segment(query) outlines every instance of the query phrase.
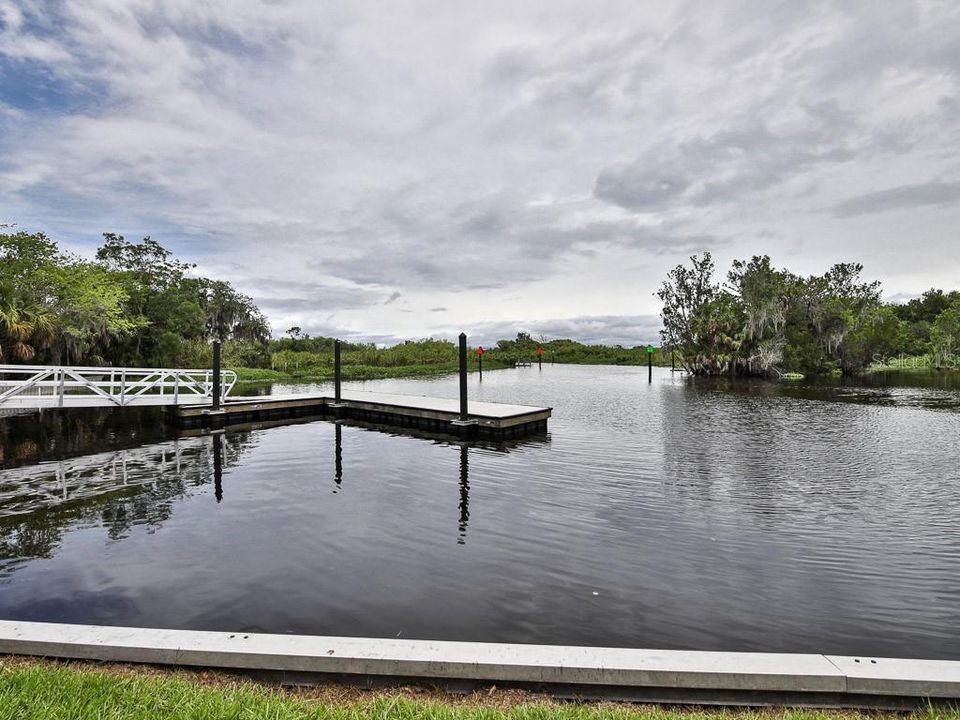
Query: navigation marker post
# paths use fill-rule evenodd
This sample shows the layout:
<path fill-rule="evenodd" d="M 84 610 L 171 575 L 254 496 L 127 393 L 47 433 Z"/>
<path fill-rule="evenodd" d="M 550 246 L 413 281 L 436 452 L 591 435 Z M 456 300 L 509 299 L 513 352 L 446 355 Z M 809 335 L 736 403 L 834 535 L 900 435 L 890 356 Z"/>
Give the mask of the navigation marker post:
<path fill-rule="evenodd" d="M 653 354 L 655 349 L 652 344 L 648 344 L 646 347 L 647 356 L 648 360 L 648 383 L 652 383 L 652 362 Z"/>
<path fill-rule="evenodd" d="M 538 358 L 538 365 L 540 370 L 542 370 L 542 357 L 545 352 L 543 346 L 538 346 L 536 351 Z"/>
<path fill-rule="evenodd" d="M 478 357 L 478 362 L 479 378 L 482 382 L 482 374 L 483 370 L 482 365 L 482 360 L 484 352 L 485 352 L 482 346 L 477 346 L 476 353 Z"/>

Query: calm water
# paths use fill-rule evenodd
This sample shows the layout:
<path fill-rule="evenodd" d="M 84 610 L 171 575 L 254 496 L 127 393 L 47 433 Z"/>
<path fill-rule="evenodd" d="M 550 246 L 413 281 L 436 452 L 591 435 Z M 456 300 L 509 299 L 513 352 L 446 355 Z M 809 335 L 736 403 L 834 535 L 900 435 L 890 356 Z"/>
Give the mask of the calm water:
<path fill-rule="evenodd" d="M 658 369 L 650 386 L 643 368 L 546 367 L 493 372 L 470 379 L 473 398 L 554 406 L 549 435 L 507 445 L 471 444 L 394 434 L 321 420 L 231 432 L 222 438 L 180 437 L 163 427 L 156 412 L 56 413 L 0 421 L 0 618 L 224 630 L 698 649 L 818 652 L 960 659 L 960 380 L 957 375 L 889 376 L 849 385 L 694 382 Z M 455 397 L 455 377 L 423 381 L 386 381 L 357 384 L 366 389 Z"/>

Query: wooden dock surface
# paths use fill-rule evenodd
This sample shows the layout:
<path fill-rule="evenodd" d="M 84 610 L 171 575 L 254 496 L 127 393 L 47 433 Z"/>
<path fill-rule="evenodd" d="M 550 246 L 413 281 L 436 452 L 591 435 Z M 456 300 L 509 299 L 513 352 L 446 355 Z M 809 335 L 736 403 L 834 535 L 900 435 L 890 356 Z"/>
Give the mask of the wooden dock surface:
<path fill-rule="evenodd" d="M 211 412 L 210 408 L 196 405 L 179 406 L 173 411 L 179 424 L 190 426 L 214 426 L 243 421 L 314 415 L 359 419 L 391 425 L 482 437 L 505 438 L 546 431 L 551 408 L 484 402 L 470 402 L 467 424 L 460 422 L 459 399 L 443 398 L 350 390 L 343 392 L 337 404 L 332 393 L 229 397 L 223 404 L 220 412 Z"/>

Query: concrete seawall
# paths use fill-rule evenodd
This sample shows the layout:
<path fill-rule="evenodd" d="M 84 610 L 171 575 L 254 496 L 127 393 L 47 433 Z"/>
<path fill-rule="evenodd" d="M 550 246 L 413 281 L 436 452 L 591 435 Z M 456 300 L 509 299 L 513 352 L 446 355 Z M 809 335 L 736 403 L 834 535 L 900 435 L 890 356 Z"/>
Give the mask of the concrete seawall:
<path fill-rule="evenodd" d="M 65 658 L 218 668 L 269 674 L 282 681 L 304 683 L 332 675 L 368 684 L 390 678 L 434 683 L 463 688 L 479 684 L 519 685 L 571 697 L 742 705 L 782 704 L 890 708 L 910 708 L 931 700 L 948 701 L 960 698 L 960 661 L 915 660 L 804 654 L 704 652 L 489 643 L 235 633 L 0 621 L 0 653 Z"/>

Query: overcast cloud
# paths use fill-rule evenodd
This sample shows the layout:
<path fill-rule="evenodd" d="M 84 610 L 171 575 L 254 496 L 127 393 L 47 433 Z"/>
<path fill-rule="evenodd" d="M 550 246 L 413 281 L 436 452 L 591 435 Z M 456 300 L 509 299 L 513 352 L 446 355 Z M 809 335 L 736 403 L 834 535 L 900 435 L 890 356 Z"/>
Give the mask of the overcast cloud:
<path fill-rule="evenodd" d="M 376 340 L 467 332 L 483 341 L 517 331 L 634 345 L 656 338 L 658 305 L 653 294 L 668 269 L 696 251 L 711 250 L 720 264 L 762 252 L 799 273 L 818 272 L 837 261 L 861 261 L 889 296 L 909 297 L 931 286 L 959 287 L 960 276 L 960 4 L 955 2 L 571 3 L 417 3 L 277 1 L 0 0 L 0 221 L 46 232 L 89 255 L 103 231 L 152 236 L 210 275 L 227 279 L 258 301 L 278 333 L 295 324 L 310 332 Z"/>

